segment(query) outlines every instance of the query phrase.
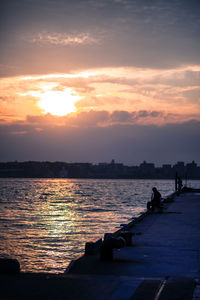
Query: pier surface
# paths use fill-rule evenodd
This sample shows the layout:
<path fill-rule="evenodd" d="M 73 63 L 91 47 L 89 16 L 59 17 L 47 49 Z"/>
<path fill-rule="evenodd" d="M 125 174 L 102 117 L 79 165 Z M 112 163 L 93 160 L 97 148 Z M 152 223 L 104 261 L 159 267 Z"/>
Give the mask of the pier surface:
<path fill-rule="evenodd" d="M 200 192 L 194 193 L 184 193 L 175 197 L 173 202 L 164 204 L 163 214 L 153 213 L 146 216 L 132 226 L 129 230 L 134 234 L 132 240 L 132 245 L 119 249 L 114 249 L 113 257 L 113 261 L 101 261 L 98 253 L 95 255 L 84 255 L 74 262 L 69 270 L 66 274 L 53 275 L 38 274 L 0 275 L 1 286 L 0 299 L 60 299 L 123 300 L 191 300 L 200 300 L 200 205 Z"/>

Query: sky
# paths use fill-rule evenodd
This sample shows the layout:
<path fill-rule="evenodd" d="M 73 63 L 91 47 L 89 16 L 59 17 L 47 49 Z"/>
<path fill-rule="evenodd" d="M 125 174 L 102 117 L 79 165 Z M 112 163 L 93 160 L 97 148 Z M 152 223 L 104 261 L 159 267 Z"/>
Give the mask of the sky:
<path fill-rule="evenodd" d="M 173 164 L 178 161 L 190 162 L 194 159 L 200 166 L 200 37 L 200 4 L 199 0 L 60 0 L 2 0 L 0 6 L 0 136 L 1 143 L 0 152 L 0 161 L 22 161 L 33 160 L 77 162 L 108 162 L 112 160 L 129 165 L 139 165 L 142 161 L 153 162 L 158 166 L 164 163 Z"/>

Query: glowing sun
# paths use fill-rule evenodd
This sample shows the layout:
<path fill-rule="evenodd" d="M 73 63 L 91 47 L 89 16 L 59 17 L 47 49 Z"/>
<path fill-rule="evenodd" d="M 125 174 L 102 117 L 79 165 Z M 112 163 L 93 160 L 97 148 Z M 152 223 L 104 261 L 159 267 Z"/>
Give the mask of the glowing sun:
<path fill-rule="evenodd" d="M 59 116 L 63 116 L 76 111 L 75 103 L 82 98 L 74 92 L 71 88 L 67 88 L 66 90 L 60 91 L 47 90 L 39 95 L 40 100 L 37 105 L 41 108 L 44 113 L 49 113 L 53 115 Z"/>

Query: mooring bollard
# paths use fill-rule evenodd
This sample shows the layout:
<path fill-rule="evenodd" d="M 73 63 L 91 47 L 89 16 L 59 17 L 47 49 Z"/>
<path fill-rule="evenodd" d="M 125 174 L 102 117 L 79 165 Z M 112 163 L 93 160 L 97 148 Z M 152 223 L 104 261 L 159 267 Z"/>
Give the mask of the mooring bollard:
<path fill-rule="evenodd" d="M 97 252 L 98 252 L 102 244 L 102 239 L 100 239 L 95 242 L 86 242 L 85 247 L 85 255 L 93 255 Z"/>
<path fill-rule="evenodd" d="M 5 258 L 0 258 L 0 273 L 7 274 L 16 274 L 20 273 L 20 265 L 17 259 Z"/>
<path fill-rule="evenodd" d="M 104 236 L 104 242 L 106 240 L 114 237 L 113 233 L 105 233 Z"/>
<path fill-rule="evenodd" d="M 94 254 L 94 243 L 92 242 L 86 242 L 85 247 L 85 253 L 86 255 L 90 255 Z"/>
<path fill-rule="evenodd" d="M 124 237 L 125 243 L 126 241 L 126 246 L 131 246 L 132 244 L 132 237 L 134 234 L 133 233 L 128 231 L 124 231 L 123 233 L 122 231 L 120 235 L 123 239 Z"/>
<path fill-rule="evenodd" d="M 103 261 L 109 261 L 113 260 L 113 248 L 105 243 L 105 241 L 104 241 L 100 249 L 100 259 Z"/>
<path fill-rule="evenodd" d="M 103 261 L 109 261 L 113 260 L 113 249 L 116 248 L 118 249 L 124 247 L 126 243 L 123 237 L 120 237 L 116 238 L 112 237 L 108 238 L 108 236 L 103 242 L 101 247 L 100 250 L 100 259 Z"/>

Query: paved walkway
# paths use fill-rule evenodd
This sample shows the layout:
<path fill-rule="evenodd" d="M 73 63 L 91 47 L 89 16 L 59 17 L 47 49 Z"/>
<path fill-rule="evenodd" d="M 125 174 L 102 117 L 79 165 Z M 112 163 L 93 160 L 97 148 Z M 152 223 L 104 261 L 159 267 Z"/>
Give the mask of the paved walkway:
<path fill-rule="evenodd" d="M 199 263 L 200 259 L 200 194 L 193 194 L 183 194 L 175 198 L 175 201 L 165 208 L 163 214 L 152 214 L 147 216 L 140 222 L 135 225 L 130 231 L 137 234 L 133 236 L 133 246 L 114 251 L 114 261 L 108 262 L 102 262 L 96 257 L 84 257 L 76 262 L 69 273 L 90 274 L 103 274 L 144 277 L 177 276 L 200 277 L 200 267 Z"/>
<path fill-rule="evenodd" d="M 33 275 L 22 274 L 17 276 L 0 277 L 4 287 L 1 292 L 3 299 L 85 299 L 97 300 L 99 299 L 106 300 L 174 300 L 195 300 L 199 299 L 200 270 L 200 193 L 186 193 L 174 198 L 174 203 L 166 204 L 162 214 L 151 214 L 145 217 L 142 221 L 137 223 L 130 229 L 134 234 L 132 242 L 132 246 L 128 246 L 118 250 L 114 250 L 114 260 L 101 262 L 98 255 L 84 256 L 75 261 L 68 273 L 64 275 L 50 275 L 46 276 L 37 274 Z M 8 289 L 8 286 L 13 286 L 12 290 Z"/>

